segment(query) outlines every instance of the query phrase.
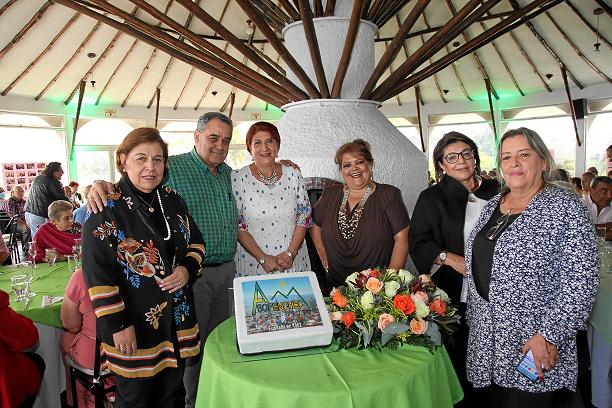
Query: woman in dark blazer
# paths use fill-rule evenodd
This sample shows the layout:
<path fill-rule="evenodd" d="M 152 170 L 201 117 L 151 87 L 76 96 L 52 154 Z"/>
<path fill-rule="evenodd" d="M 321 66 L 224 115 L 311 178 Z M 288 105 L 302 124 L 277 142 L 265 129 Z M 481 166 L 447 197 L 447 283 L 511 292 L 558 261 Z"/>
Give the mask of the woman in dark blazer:
<path fill-rule="evenodd" d="M 459 305 L 459 312 L 462 317 L 460 328 L 454 333 L 452 342 L 446 345 L 453 364 L 463 386 L 465 397 L 461 405 L 468 406 L 475 405 L 471 394 L 471 386 L 467 381 L 465 367 L 468 331 L 465 319 L 467 287 L 464 253 L 464 245 L 487 200 L 499 192 L 499 186 L 496 180 L 480 178 L 480 163 L 477 145 L 468 137 L 458 132 L 451 132 L 444 135 L 434 148 L 433 157 L 437 183 L 422 192 L 418 199 L 413 213 L 411 227 L 409 231 L 410 255 L 420 274 L 430 274 L 435 283 L 448 294 L 452 302 Z"/>

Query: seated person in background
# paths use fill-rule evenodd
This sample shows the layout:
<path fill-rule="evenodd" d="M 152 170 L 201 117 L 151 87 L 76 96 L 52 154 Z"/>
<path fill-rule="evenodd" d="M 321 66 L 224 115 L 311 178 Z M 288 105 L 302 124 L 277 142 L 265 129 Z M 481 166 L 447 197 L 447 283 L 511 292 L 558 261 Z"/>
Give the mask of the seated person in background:
<path fill-rule="evenodd" d="M 70 181 L 69 186 L 71 189 L 71 196 L 75 198 L 74 199 L 80 203 L 84 202 L 83 201 L 83 197 L 78 191 L 79 183 L 75 181 Z"/>
<path fill-rule="evenodd" d="M 74 208 L 78 208 L 80 207 L 80 203 L 78 201 L 72 193 L 72 189 L 68 186 L 64 186 L 63 188 L 66 195 L 69 199 L 69 201 L 73 206 Z"/>
<path fill-rule="evenodd" d="M 10 252 L 4 240 L 5 239 L 0 239 L 0 265 L 9 264 L 11 263 Z"/>
<path fill-rule="evenodd" d="M 494 169 L 490 170 L 489 169 L 488 176 L 492 179 L 496 179 L 497 177 L 497 171 Z"/>
<path fill-rule="evenodd" d="M 605 176 L 596 176 L 591 183 L 589 195 L 584 197 L 585 202 L 590 214 L 592 222 L 596 225 L 601 226 L 612 227 L 612 206 L 611 202 L 612 198 L 612 178 Z"/>
<path fill-rule="evenodd" d="M 570 179 L 570 183 L 574 188 L 574 189 L 577 193 L 577 194 L 581 195 L 583 190 L 581 178 L 577 177 L 574 177 Z"/>
<path fill-rule="evenodd" d="M 74 244 L 74 239 L 81 239 L 81 225 L 73 222 L 72 215 L 72 204 L 63 200 L 59 200 L 52 203 L 48 208 L 49 221 L 40 227 L 34 238 L 36 243 L 37 251 L 35 260 L 38 262 L 44 259 L 45 255 L 45 249 L 56 248 L 58 255 L 56 260 L 61 261 L 65 260 L 65 256 L 72 254 L 72 248 Z"/>
<path fill-rule="evenodd" d="M 73 221 L 82 225 L 84 225 L 85 221 L 89 218 L 90 214 L 88 210 L 87 205 L 83 205 L 75 210 L 74 209 L 73 216 Z M 87 197 L 92 187 L 92 185 L 87 185 L 84 189 L 84 193 L 86 197 Z"/>
<path fill-rule="evenodd" d="M 79 366 L 88 369 L 93 370 L 95 356 L 96 338 L 96 319 L 92 303 L 89 297 L 81 268 L 74 272 L 67 284 L 61 309 L 61 319 L 65 330 L 62 334 L 60 343 L 63 363 L 65 367 L 66 379 L 67 402 L 72 404 L 73 398 L 68 364 L 66 362 L 66 355 Z M 95 407 L 95 397 L 77 380 L 77 384 L 78 407 Z"/>
<path fill-rule="evenodd" d="M 0 187 L 0 202 L 4 202 L 5 200 L 6 193 L 4 189 L 5 188 Z"/>
<path fill-rule="evenodd" d="M 583 173 L 581 177 L 582 184 L 583 188 L 583 195 L 586 196 L 589 194 L 590 190 L 590 186 L 592 181 L 595 177 L 594 173 L 588 171 L 584 173 Z"/>
<path fill-rule="evenodd" d="M 9 305 L 9 295 L 0 289 L 0 339 L 0 406 L 9 408 L 18 407 L 31 407 L 40 387 L 45 367 L 43 359 L 34 353 L 24 351 L 36 345 L 38 341 L 38 331 L 31 320 L 13 311 Z"/>
<path fill-rule="evenodd" d="M 23 249 L 26 253 L 28 249 L 28 242 L 31 241 L 31 237 L 29 228 L 25 220 L 25 206 L 26 202 L 23 198 L 24 194 L 24 189 L 20 186 L 14 186 L 11 191 L 11 196 L 4 204 L 3 209 L 11 219 L 15 215 L 19 216 L 17 223 L 17 228 L 16 230 L 23 244 Z"/>
<path fill-rule="evenodd" d="M 587 169 L 587 172 L 589 172 L 595 175 L 596 176 L 598 176 L 598 171 L 596 167 L 592 166 Z"/>

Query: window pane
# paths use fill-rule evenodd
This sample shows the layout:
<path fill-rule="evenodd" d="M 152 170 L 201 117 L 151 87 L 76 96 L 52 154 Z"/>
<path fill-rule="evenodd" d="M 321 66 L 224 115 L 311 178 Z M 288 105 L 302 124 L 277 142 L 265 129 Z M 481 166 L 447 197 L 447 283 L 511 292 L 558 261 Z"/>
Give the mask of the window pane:
<path fill-rule="evenodd" d="M 90 151 L 78 150 L 75 152 L 76 156 L 78 178 L 79 182 L 83 187 L 98 179 L 116 181 L 113 179 L 114 175 L 114 171 L 111 168 L 110 158 L 114 157 L 114 152 L 106 151 Z"/>
<path fill-rule="evenodd" d="M 79 128 L 76 138 L 76 145 L 101 145 L 114 146 L 119 145 L 128 133 L 134 129 L 131 125 L 120 119 L 92 119 Z"/>
<path fill-rule="evenodd" d="M 508 122 L 505 130 L 514 129 L 521 127 L 526 127 L 538 133 L 548 148 L 557 166 L 566 170 L 571 174 L 575 174 L 575 165 L 576 143 L 573 123 L 570 117 L 566 116 L 564 117 L 545 118 L 528 120 L 517 120 Z"/>
<path fill-rule="evenodd" d="M 612 144 L 612 113 L 608 112 L 590 116 L 593 119 L 587 136 L 586 149 L 586 169 L 592 166 L 596 167 L 600 175 L 606 175 L 606 150 L 608 146 Z"/>

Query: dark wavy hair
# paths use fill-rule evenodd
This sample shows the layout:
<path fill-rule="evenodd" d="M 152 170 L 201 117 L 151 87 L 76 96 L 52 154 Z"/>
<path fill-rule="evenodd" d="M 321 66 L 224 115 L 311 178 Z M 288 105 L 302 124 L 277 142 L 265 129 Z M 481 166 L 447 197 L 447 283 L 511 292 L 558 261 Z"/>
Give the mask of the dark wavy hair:
<path fill-rule="evenodd" d="M 41 174 L 49 176 L 53 176 L 55 172 L 60 170 L 62 165 L 58 162 L 49 162 Z"/>
<path fill-rule="evenodd" d="M 432 159 L 434 163 L 436 181 L 439 182 L 442 178 L 444 173 L 441 164 L 444 157 L 444 149 L 449 145 L 458 142 L 463 142 L 469 145 L 474 152 L 475 166 L 475 174 L 481 174 L 479 153 L 477 146 L 473 140 L 460 132 L 451 131 L 451 132 L 444 134 L 442 138 L 438 142 L 435 147 L 432 154 Z"/>
<path fill-rule="evenodd" d="M 261 121 L 255 123 L 251 125 L 247 132 L 246 137 L 246 146 L 249 153 L 251 153 L 251 145 L 254 135 L 260 131 L 269 133 L 276 142 L 280 150 L 281 141 L 279 132 L 276 126 L 268 122 Z"/>

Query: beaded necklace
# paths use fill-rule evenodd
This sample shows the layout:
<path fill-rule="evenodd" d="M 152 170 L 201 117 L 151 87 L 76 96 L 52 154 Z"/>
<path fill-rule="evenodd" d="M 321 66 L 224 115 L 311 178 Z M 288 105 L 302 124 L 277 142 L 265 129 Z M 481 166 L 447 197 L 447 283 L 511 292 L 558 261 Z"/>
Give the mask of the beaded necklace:
<path fill-rule="evenodd" d="M 354 210 L 350 215 L 350 219 L 347 215 L 347 207 L 350 190 L 345 186 L 342 202 L 338 214 L 338 224 L 340 232 L 343 238 L 347 240 L 353 238 L 354 236 L 364 209 L 365 203 L 372 191 L 372 185 L 369 184 L 364 194 Z"/>
<path fill-rule="evenodd" d="M 152 201 L 151 199 L 151 203 L 147 203 L 140 195 L 136 194 L 135 194 L 144 204 L 148 206 L 148 209 L 150 213 L 154 213 L 154 209 L 152 205 L 155 198 L 156 196 L 158 201 L 165 224 L 167 233 L 166 237 L 163 238 L 164 241 L 168 241 L 170 238 L 171 233 L 169 225 L 167 220 L 158 189 L 156 189 L 155 196 L 154 194 Z"/>
<path fill-rule="evenodd" d="M 269 188 L 273 188 L 278 180 L 278 177 L 276 169 L 276 165 L 274 165 L 273 170 L 273 172 L 271 176 L 267 176 L 262 173 L 257 166 L 255 166 L 259 175 L 261 182 Z"/>

